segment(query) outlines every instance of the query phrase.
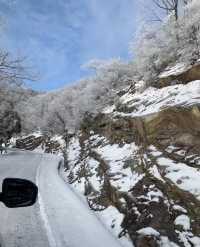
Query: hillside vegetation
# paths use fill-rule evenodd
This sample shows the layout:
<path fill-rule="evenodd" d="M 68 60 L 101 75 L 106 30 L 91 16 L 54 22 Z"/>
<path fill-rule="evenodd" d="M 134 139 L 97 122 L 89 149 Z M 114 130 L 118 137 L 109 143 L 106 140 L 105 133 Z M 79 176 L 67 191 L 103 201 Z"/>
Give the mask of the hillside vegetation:
<path fill-rule="evenodd" d="M 143 26 L 136 39 L 131 43 L 130 48 L 133 54 L 133 60 L 127 63 L 123 62 L 119 59 L 113 59 L 108 61 L 94 60 L 89 62 L 86 67 L 95 70 L 94 76 L 81 80 L 73 86 L 49 93 L 36 93 L 25 90 L 22 86 L 18 86 L 20 92 L 25 92 L 23 97 L 15 104 L 15 111 L 20 120 L 22 134 L 29 134 L 36 130 L 40 131 L 39 137 L 32 135 L 17 141 L 18 148 L 37 149 L 41 151 L 57 153 L 63 152 L 65 160 L 65 167 L 62 173 L 64 177 L 89 205 L 116 236 L 118 236 L 123 246 L 150 247 L 200 247 L 200 241 L 200 129 L 200 49 L 200 4 L 198 0 L 192 1 L 182 1 L 177 13 L 170 9 L 159 24 L 152 24 Z M 166 1 L 154 1 L 160 3 Z"/>
<path fill-rule="evenodd" d="M 25 133 L 39 129 L 46 132 L 55 133 L 63 133 L 66 129 L 77 130 L 86 112 L 94 113 L 98 113 L 107 105 L 113 103 L 118 96 L 117 92 L 128 86 L 139 87 L 140 91 L 150 86 L 160 87 L 172 84 L 182 83 L 182 78 L 172 78 L 167 82 L 161 79 L 160 75 L 163 71 L 168 70 L 168 67 L 173 67 L 178 65 L 186 68 L 197 63 L 200 58 L 200 38 L 199 25 L 200 19 L 199 10 L 200 4 L 198 0 L 184 1 L 185 5 L 181 7 L 179 17 L 176 21 L 172 11 L 161 22 L 142 25 L 137 35 L 134 40 L 130 45 L 130 50 L 133 55 L 132 61 L 124 62 L 119 59 L 111 59 L 107 61 L 97 60 L 93 60 L 87 63 L 85 67 L 93 71 L 94 75 L 89 78 L 82 79 L 73 86 L 68 87 L 48 93 L 42 93 L 19 102 L 18 109 L 22 124 L 22 128 Z M 188 82 L 194 79 L 189 77 L 187 81 Z"/>

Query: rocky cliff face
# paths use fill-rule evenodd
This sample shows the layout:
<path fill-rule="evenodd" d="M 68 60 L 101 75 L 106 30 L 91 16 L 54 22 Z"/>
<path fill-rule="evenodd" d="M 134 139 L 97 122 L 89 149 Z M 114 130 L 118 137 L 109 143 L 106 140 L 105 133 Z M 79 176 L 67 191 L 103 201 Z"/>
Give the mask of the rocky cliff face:
<path fill-rule="evenodd" d="M 142 94 L 128 90 L 123 91 L 119 100 L 95 117 L 87 115 L 78 134 L 70 139 L 68 151 L 68 167 L 66 171 L 66 176 L 69 182 L 79 191 L 84 194 L 89 205 L 118 236 L 123 245 L 140 247 L 153 246 L 171 246 L 196 247 L 200 245 L 200 143 L 200 80 L 187 83 L 159 88 L 148 88 Z"/>

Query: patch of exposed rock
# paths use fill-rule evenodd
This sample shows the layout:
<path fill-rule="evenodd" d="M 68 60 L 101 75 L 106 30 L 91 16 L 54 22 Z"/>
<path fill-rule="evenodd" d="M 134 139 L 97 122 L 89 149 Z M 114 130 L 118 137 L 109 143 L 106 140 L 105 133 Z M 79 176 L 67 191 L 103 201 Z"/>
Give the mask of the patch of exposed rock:
<path fill-rule="evenodd" d="M 62 151 L 63 149 L 63 147 L 61 143 L 57 140 L 51 138 L 51 137 L 44 135 L 38 135 L 40 136 L 34 135 L 29 135 L 26 137 L 18 138 L 16 141 L 16 148 L 27 150 L 31 150 L 30 151 L 34 150 L 38 148 L 42 151 L 46 153 L 52 153 L 56 154 Z M 63 142 L 64 144 L 64 139 Z"/>

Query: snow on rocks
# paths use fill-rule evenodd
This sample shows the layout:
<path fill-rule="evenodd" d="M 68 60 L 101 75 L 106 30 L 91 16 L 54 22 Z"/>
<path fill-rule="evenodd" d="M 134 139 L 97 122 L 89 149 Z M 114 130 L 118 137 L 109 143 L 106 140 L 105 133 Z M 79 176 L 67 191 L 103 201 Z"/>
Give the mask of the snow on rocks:
<path fill-rule="evenodd" d="M 185 231 L 181 231 L 183 232 L 176 230 L 175 232 L 178 234 L 180 242 L 181 242 L 184 247 L 191 247 L 191 239 L 194 238 L 193 234 L 191 232 Z M 194 246 L 195 247 L 199 247 L 199 245 L 192 245 L 192 247 Z"/>
<path fill-rule="evenodd" d="M 92 146 L 96 146 L 106 144 L 108 142 L 104 136 L 101 136 L 97 134 L 95 135 L 90 136 L 89 141 L 90 142 Z"/>
<path fill-rule="evenodd" d="M 91 175 L 89 179 L 90 182 L 93 187 L 96 191 L 100 191 L 101 187 L 102 187 L 102 183 L 101 178 L 100 180 L 97 174 L 97 170 L 99 166 L 99 162 L 92 158 L 87 158 L 87 161 L 88 167 L 91 173 Z"/>
<path fill-rule="evenodd" d="M 196 168 L 190 167 L 183 163 L 177 163 L 172 160 L 167 158 L 162 157 L 157 159 L 158 165 L 162 167 L 165 167 L 166 174 L 165 176 L 175 183 L 178 187 L 182 189 L 191 193 L 199 199 L 200 199 L 200 179 L 199 181 L 200 174 L 199 170 Z"/>
<path fill-rule="evenodd" d="M 43 135 L 43 133 L 42 132 L 38 130 L 39 131 L 36 131 L 32 133 L 31 134 L 32 135 L 36 138 L 44 136 Z M 30 136 L 30 134 L 27 135 L 24 135 L 23 138 L 25 138 Z"/>
<path fill-rule="evenodd" d="M 187 213 L 187 210 L 182 207 L 179 205 L 173 205 L 173 209 L 179 211 L 183 213 Z"/>
<path fill-rule="evenodd" d="M 158 179 L 165 183 L 165 182 L 162 177 L 156 165 L 154 165 L 149 169 L 150 173 L 151 174 Z"/>
<path fill-rule="evenodd" d="M 64 136 L 58 135 L 54 135 L 51 139 L 51 141 L 54 141 L 59 143 L 61 147 L 61 148 L 65 148 L 66 145 L 64 140 L 63 137 Z"/>
<path fill-rule="evenodd" d="M 151 145 L 152 146 L 149 146 L 148 150 L 150 151 L 153 156 L 161 156 L 162 154 L 162 152 L 158 151 L 155 146 Z"/>
<path fill-rule="evenodd" d="M 117 145 L 119 144 L 108 145 L 101 147 L 97 148 L 96 151 L 106 160 L 113 162 L 118 161 L 122 161 L 126 159 L 132 155 L 134 150 L 136 150 L 137 147 L 136 146 L 133 142 L 132 144 L 126 144 L 122 146 Z"/>
<path fill-rule="evenodd" d="M 122 231 L 121 224 L 121 223 L 123 219 L 124 215 L 120 213 L 119 212 L 115 207 L 111 206 L 110 206 L 104 210 L 100 213 L 97 212 L 97 214 L 98 216 L 107 227 L 108 229 L 112 229 L 112 231 L 116 236 Z M 125 247 L 131 247 L 133 246 L 131 242 L 127 237 L 123 236 L 123 237 L 118 240 L 122 243 L 122 245 Z"/>
<path fill-rule="evenodd" d="M 144 228 L 143 228 L 137 231 L 138 234 L 148 236 L 152 236 L 159 237 L 160 235 L 160 233 L 153 228 L 151 227 L 146 227 Z"/>
<path fill-rule="evenodd" d="M 124 95 L 120 98 L 120 104 L 125 105 L 129 108 L 133 109 L 131 113 L 116 112 L 113 114 L 117 115 L 134 117 L 147 115 L 156 113 L 164 109 L 175 106 L 189 107 L 191 105 L 200 103 L 200 80 L 197 81 L 193 81 L 185 85 L 182 84 L 170 86 L 159 89 L 151 87 L 147 89 L 141 94 L 132 94 L 128 93 Z"/>
<path fill-rule="evenodd" d="M 161 236 L 159 241 L 160 247 L 180 247 L 178 245 L 173 242 L 170 241 L 168 237 L 164 236 Z"/>
<path fill-rule="evenodd" d="M 160 80 L 162 78 L 165 78 L 171 76 L 177 76 L 187 71 L 190 67 L 187 65 L 183 63 L 180 63 L 176 64 L 177 65 L 171 67 L 167 67 L 164 72 L 162 72 L 159 76 Z"/>
<path fill-rule="evenodd" d="M 163 197 L 163 193 L 159 190 L 157 189 L 156 189 L 149 191 L 147 194 L 147 196 L 151 202 L 154 201 L 155 202 L 159 202 L 159 198 L 162 197 Z"/>
<path fill-rule="evenodd" d="M 135 88 L 136 92 L 141 93 L 145 90 L 146 86 L 146 82 L 141 80 L 142 81 L 140 81 L 135 84 Z"/>
<path fill-rule="evenodd" d="M 101 155 L 102 158 L 108 163 L 109 167 L 109 174 L 112 178 L 111 183 L 119 189 L 124 191 L 128 191 L 135 184 L 141 179 L 142 179 L 143 175 L 140 175 L 132 171 L 131 167 L 129 166 L 125 167 L 124 165 L 126 161 L 132 158 L 134 154 L 138 149 L 134 142 L 130 144 L 125 144 L 122 146 L 115 144 L 112 145 L 108 144 L 104 146 L 101 146 L 96 149 L 96 152 Z"/>
<path fill-rule="evenodd" d="M 179 226 L 183 226 L 182 227 L 185 231 L 190 230 L 190 220 L 188 216 L 183 214 L 181 215 L 180 215 L 175 219 L 174 224 Z"/>
<path fill-rule="evenodd" d="M 111 113 L 115 110 L 115 106 L 113 105 L 106 107 L 102 112 L 102 113 L 107 114 Z"/>

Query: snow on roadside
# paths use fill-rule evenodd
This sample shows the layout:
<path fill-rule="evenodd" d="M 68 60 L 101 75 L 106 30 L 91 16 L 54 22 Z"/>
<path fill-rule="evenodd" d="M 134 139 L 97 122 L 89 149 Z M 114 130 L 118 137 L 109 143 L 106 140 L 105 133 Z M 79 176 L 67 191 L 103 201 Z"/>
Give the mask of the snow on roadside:
<path fill-rule="evenodd" d="M 43 200 L 44 204 L 45 213 L 48 218 L 49 225 L 51 226 L 51 230 L 54 234 L 54 239 L 57 247 L 70 246 L 75 246 L 92 247 L 96 246 L 100 247 L 105 246 L 104 242 L 109 246 L 115 247 L 122 246 L 116 238 L 110 234 L 103 224 L 101 224 L 95 215 L 77 195 L 61 178 L 58 174 L 58 167 L 61 161 L 63 162 L 61 158 L 51 155 L 45 154 L 42 156 L 40 168 L 38 175 L 39 175 L 38 179 L 40 187 L 40 194 Z"/>
<path fill-rule="evenodd" d="M 120 213 L 119 212 L 115 207 L 109 206 L 111 207 L 109 207 L 103 211 L 99 212 L 97 212 L 97 214 L 100 219 L 107 227 L 116 237 L 122 230 L 121 226 L 120 226 L 124 216 Z M 128 236 L 123 236 L 123 237 L 119 239 L 120 243 L 125 247 L 133 247 L 133 246 L 132 242 L 128 239 Z"/>

